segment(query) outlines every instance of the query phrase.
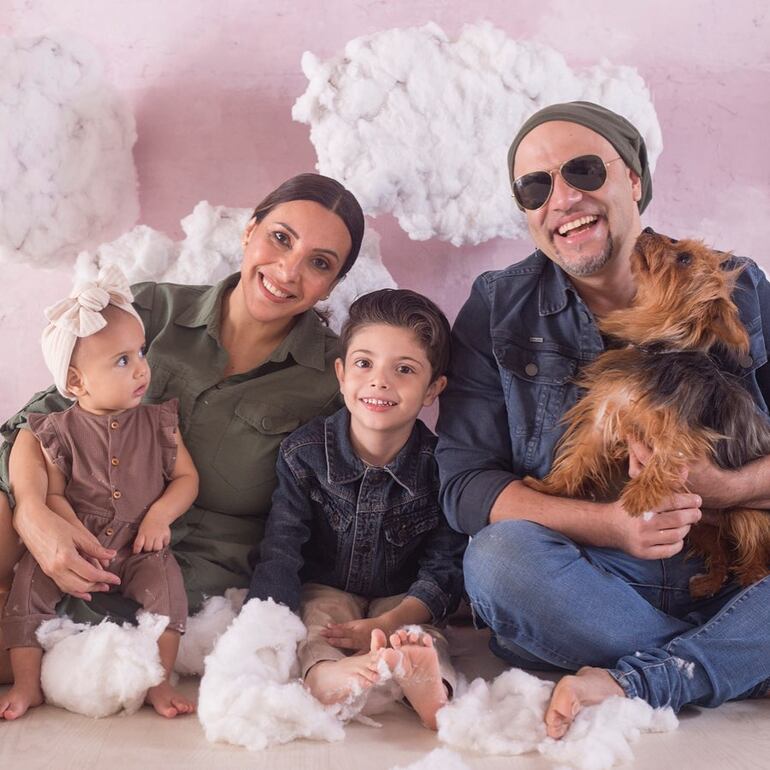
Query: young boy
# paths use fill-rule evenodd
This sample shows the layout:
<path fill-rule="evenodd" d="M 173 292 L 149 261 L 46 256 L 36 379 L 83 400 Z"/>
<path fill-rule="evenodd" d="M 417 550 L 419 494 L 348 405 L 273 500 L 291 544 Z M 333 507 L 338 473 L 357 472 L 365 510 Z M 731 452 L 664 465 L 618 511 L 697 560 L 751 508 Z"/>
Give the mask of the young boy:
<path fill-rule="evenodd" d="M 383 661 L 426 726 L 436 730 L 435 714 L 446 701 L 455 681 L 445 638 L 434 626 L 456 608 L 462 589 L 462 558 L 468 539 L 450 529 L 438 504 L 438 477 L 434 457 L 435 437 L 417 417 L 422 407 L 431 405 L 446 385 L 445 371 L 449 360 L 449 324 L 439 307 L 413 291 L 382 289 L 354 301 L 341 335 L 341 354 L 334 364 L 346 406 L 329 418 L 316 418 L 283 441 L 277 463 L 278 483 L 248 598 L 272 598 L 299 612 L 309 634 L 297 651 L 306 686 L 322 703 L 336 703 L 379 682 Z"/>

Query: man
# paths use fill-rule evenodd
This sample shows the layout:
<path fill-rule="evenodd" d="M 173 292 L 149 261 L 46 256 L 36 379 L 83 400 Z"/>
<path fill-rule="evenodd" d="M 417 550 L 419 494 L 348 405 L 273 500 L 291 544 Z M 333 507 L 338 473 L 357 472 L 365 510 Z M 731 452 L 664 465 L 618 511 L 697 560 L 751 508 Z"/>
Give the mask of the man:
<path fill-rule="evenodd" d="M 648 516 L 631 518 L 619 502 L 595 502 L 547 496 L 522 485 L 523 476 L 545 477 L 564 427 L 559 420 L 578 399 L 575 373 L 605 349 L 595 320 L 613 310 L 630 306 L 635 290 L 629 259 L 652 191 L 644 141 L 627 120 L 595 104 L 576 102 L 543 109 L 525 123 L 511 145 L 508 162 L 516 202 L 524 211 L 537 250 L 520 264 L 479 276 L 455 323 L 449 385 L 441 400 L 438 453 L 444 510 L 451 524 L 474 537 L 465 556 L 465 582 L 475 615 L 493 629 L 492 650 L 514 665 L 529 668 L 559 668 L 575 672 L 559 681 L 545 715 L 548 735 L 562 737 L 581 708 L 615 694 L 643 698 L 654 706 L 717 705 L 729 699 L 765 696 L 770 688 L 770 577 L 746 589 L 730 584 L 709 600 L 691 601 L 688 580 L 704 569 L 699 559 L 685 559 L 684 538 L 705 509 L 743 504 L 770 509 L 770 457 L 762 458 L 737 471 L 723 471 L 705 459 L 688 471 L 689 494 L 674 494 Z M 751 261 L 740 276 L 735 296 L 743 319 L 748 319 L 753 357 L 743 380 L 764 413 L 770 404 L 770 283 Z M 631 446 L 631 474 L 649 457 L 649 448 Z"/>

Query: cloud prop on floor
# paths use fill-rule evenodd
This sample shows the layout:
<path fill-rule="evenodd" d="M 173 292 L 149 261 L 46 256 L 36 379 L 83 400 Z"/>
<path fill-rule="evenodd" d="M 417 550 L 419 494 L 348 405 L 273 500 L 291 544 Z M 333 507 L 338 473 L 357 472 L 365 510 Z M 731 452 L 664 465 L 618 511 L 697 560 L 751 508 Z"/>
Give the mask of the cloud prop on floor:
<path fill-rule="evenodd" d="M 302 56 L 302 68 L 309 82 L 306 91 L 293 106 L 293 119 L 311 125 L 310 137 L 318 156 L 318 171 L 341 180 L 357 196 L 367 214 L 392 213 L 411 238 L 419 241 L 437 237 L 457 245 L 482 242 L 497 236 L 512 237 L 524 235 L 524 225 L 511 200 L 505 154 L 514 135 L 527 116 L 551 103 L 581 99 L 597 102 L 624 115 L 636 125 L 647 142 L 652 168 L 662 148 L 661 131 L 648 89 L 635 68 L 602 62 L 579 72 L 572 70 L 559 52 L 540 43 L 514 40 L 487 22 L 465 26 L 454 41 L 434 22 L 418 28 L 392 29 L 349 41 L 343 52 L 323 62 L 309 51 Z"/>
<path fill-rule="evenodd" d="M 160 662 L 157 640 L 168 624 L 168 617 L 141 612 L 137 627 L 129 624 L 120 625 L 106 621 L 97 625 L 77 624 L 67 618 L 58 618 L 42 623 L 37 632 L 37 637 L 45 651 L 42 662 L 41 685 L 47 702 L 76 713 L 97 718 L 121 712 L 134 713 L 144 701 L 147 690 L 162 681 L 164 673 Z"/>
<path fill-rule="evenodd" d="M 175 243 L 164 234 L 146 226 L 139 226 L 110 243 L 103 244 L 95 250 L 81 253 L 76 261 L 76 280 L 94 280 L 101 266 L 113 263 L 120 265 L 132 283 L 149 280 L 193 284 L 208 284 L 216 282 L 239 269 L 242 255 L 241 237 L 252 209 L 216 207 L 203 200 L 180 222 L 186 238 Z M 379 248 L 379 235 L 368 225 L 356 264 L 344 280 L 339 283 L 326 302 L 319 303 L 318 308 L 328 312 L 332 329 L 338 331 L 346 317 L 350 303 L 358 296 L 378 288 L 395 287 L 395 281 L 382 263 Z"/>
<path fill-rule="evenodd" d="M 135 119 L 121 95 L 105 81 L 98 56 L 85 41 L 68 37 L 0 38 L 0 258 L 49 267 L 118 235 L 136 222 L 139 210 L 132 148 L 136 140 Z"/>
<path fill-rule="evenodd" d="M 644 732 L 666 732 L 677 728 L 678 721 L 671 709 L 654 709 L 641 699 L 611 698 L 598 705 L 584 708 L 578 715 L 566 735 L 558 741 L 546 737 L 544 722 L 544 713 L 554 685 L 518 669 L 512 669 L 499 675 L 491 684 L 477 678 L 466 692 L 438 712 L 439 738 L 452 746 L 485 754 L 516 755 L 537 751 L 560 766 L 586 770 L 604 770 L 633 758 L 631 744 Z"/>

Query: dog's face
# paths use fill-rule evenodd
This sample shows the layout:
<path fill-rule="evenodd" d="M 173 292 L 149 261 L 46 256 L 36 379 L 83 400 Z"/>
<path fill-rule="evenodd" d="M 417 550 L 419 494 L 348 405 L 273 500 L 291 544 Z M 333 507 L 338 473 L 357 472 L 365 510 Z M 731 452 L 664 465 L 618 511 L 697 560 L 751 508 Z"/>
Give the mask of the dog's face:
<path fill-rule="evenodd" d="M 630 265 L 636 282 L 637 292 L 631 311 L 623 312 L 623 329 L 604 329 L 625 339 L 643 344 L 660 343 L 671 349 L 706 351 L 719 344 L 739 354 L 748 352 L 748 337 L 731 296 L 740 267 L 732 268 L 728 263 L 730 255 L 716 252 L 697 240 L 674 240 L 656 233 L 643 232 L 637 240 Z M 606 319 L 612 324 L 611 313 Z"/>

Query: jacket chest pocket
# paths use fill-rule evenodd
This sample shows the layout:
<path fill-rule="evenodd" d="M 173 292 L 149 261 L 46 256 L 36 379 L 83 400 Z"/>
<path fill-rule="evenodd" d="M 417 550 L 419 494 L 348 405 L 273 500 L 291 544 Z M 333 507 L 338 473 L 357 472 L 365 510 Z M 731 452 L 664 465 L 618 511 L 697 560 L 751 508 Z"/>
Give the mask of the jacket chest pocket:
<path fill-rule="evenodd" d="M 300 425 L 300 419 L 266 403 L 242 399 L 237 405 L 220 438 L 212 464 L 215 471 L 234 489 L 243 490 L 275 480 L 275 463 L 280 442 Z"/>
<path fill-rule="evenodd" d="M 437 502 L 417 502 L 398 507 L 396 511 L 390 513 L 383 525 L 383 530 L 385 538 L 390 545 L 397 549 L 402 549 L 412 544 L 417 545 L 424 536 L 439 525 L 439 508 Z"/>
<path fill-rule="evenodd" d="M 577 361 L 554 351 L 524 348 L 506 339 L 493 340 L 493 350 L 500 372 L 508 410 L 509 425 L 512 435 L 534 437 L 557 426 L 565 410 L 565 394 L 577 371 Z"/>
<path fill-rule="evenodd" d="M 316 489 L 311 489 L 309 495 L 314 505 L 315 510 L 319 512 L 323 520 L 333 531 L 337 537 L 341 537 L 349 530 L 354 517 L 354 513 L 352 507 L 343 500 L 331 497 Z"/>

